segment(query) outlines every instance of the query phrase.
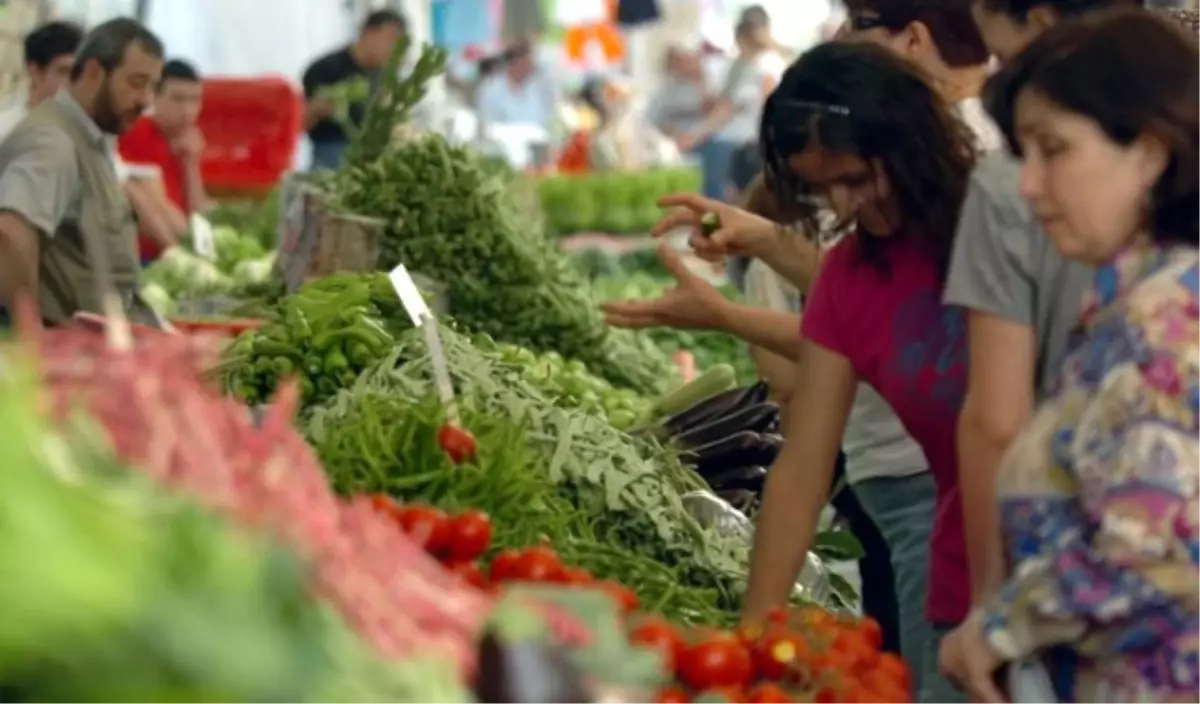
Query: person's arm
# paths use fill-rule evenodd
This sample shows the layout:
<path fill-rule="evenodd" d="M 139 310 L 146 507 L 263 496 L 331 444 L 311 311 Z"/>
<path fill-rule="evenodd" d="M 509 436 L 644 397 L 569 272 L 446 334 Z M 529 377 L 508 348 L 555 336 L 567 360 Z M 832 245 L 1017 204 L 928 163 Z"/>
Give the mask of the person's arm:
<path fill-rule="evenodd" d="M 998 595 L 981 609 L 987 643 L 1003 660 L 1016 660 L 1055 644 L 1069 643 L 1085 657 L 1099 662 L 1170 643 L 1181 633 L 1194 632 L 1197 576 L 1193 552 L 1197 537 L 1194 514 L 1197 497 L 1196 409 L 1183 392 L 1161 380 L 1194 377 L 1193 361 L 1164 349 L 1153 357 L 1167 362 L 1144 372 L 1133 359 L 1109 370 L 1092 390 L 1075 388 L 1069 380 L 1064 386 L 1086 405 L 1063 417 L 1050 419 L 1046 437 L 1059 445 L 1064 434 L 1073 439 L 1066 444 L 1073 484 L 1085 488 L 1079 496 L 1058 494 L 1050 486 L 1028 497 L 1011 497 L 1012 510 L 1022 514 L 1020 558 Z M 1180 323 L 1194 343 L 1197 326 Z M 1127 336 L 1145 340 L 1155 336 L 1135 333 Z M 1042 471 L 1059 472 L 1059 467 L 1046 466 Z"/>
<path fill-rule="evenodd" d="M 176 206 L 164 197 L 166 195 L 156 190 L 153 182 L 140 179 L 130 179 L 123 184 L 123 189 L 135 212 L 141 231 L 154 239 L 164 247 L 176 246 L 187 232 L 188 224 L 186 215 Z"/>
<path fill-rule="evenodd" d="M 730 301 L 721 312 L 719 329 L 754 346 L 761 347 L 768 351 L 786 358 L 795 359 L 799 351 L 801 338 L 799 330 L 800 315 L 784 311 L 777 311 Z"/>
<path fill-rule="evenodd" d="M 1017 202 L 1018 165 L 995 154 L 977 169 L 962 209 L 945 294 L 945 303 L 967 309 L 969 366 L 966 396 L 957 429 L 957 452 L 967 552 L 973 595 L 977 598 L 983 594 L 991 577 L 998 573 L 1001 560 L 995 490 L 996 472 L 1001 457 L 1033 413 L 1036 345 L 1034 290 L 1036 284 L 1026 262 L 1030 235 L 1027 221 L 1011 205 Z"/>
<path fill-rule="evenodd" d="M 743 606 L 743 623 L 760 624 L 769 610 L 788 602 L 796 579 L 816 531 L 821 512 L 826 504 L 837 455 L 856 389 L 857 377 L 847 358 L 811 341 L 804 341 L 800 345 L 794 392 L 788 405 L 789 415 L 785 444 L 767 476 L 761 510 L 758 516 L 750 562 L 749 584 Z"/>
<path fill-rule="evenodd" d="M 184 156 L 183 170 L 184 194 L 188 212 L 193 213 L 203 213 L 211 207 L 212 203 L 205 189 L 201 169 L 201 160 L 199 155 L 193 156 Z"/>
<path fill-rule="evenodd" d="M 1034 406 L 1033 388 L 1035 339 L 1032 327 L 978 311 L 968 313 L 968 386 L 957 428 L 958 463 L 973 597 L 980 598 L 1003 572 L 998 512 L 995 500 L 995 471 L 1009 446 L 1031 418 Z"/>
<path fill-rule="evenodd" d="M 11 307 L 20 297 L 29 300 L 36 315 L 40 316 L 39 291 L 40 236 L 53 236 L 79 191 L 79 172 L 72 143 L 60 129 L 48 128 L 28 131 L 16 138 L 21 142 L 5 145 L 16 154 L 0 177 L 0 284 L 3 288 L 3 301 Z"/>
<path fill-rule="evenodd" d="M 318 97 L 319 89 L 327 83 L 323 75 L 323 67 L 319 59 L 311 65 L 306 70 L 302 78 L 302 84 L 306 100 L 303 118 L 303 125 L 305 132 L 314 128 L 317 124 L 333 115 L 335 107 L 331 101 Z"/>

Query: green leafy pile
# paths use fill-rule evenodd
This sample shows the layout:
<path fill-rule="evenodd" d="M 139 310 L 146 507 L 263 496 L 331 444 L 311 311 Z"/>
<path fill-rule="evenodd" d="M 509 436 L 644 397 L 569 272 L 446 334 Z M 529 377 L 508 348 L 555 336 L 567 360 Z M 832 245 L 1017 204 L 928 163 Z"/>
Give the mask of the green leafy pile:
<path fill-rule="evenodd" d="M 673 371 L 665 354 L 627 332 L 607 328 L 583 277 L 570 261 L 514 211 L 505 182 L 469 149 L 449 144 L 439 136 L 425 135 L 397 143 L 374 162 L 339 173 L 335 191 L 341 208 L 388 222 L 381 244 L 380 267 L 387 270 L 400 263 L 445 285 L 447 303 L 454 317 L 470 330 L 538 351 L 552 351 L 584 363 L 592 371 L 615 384 L 645 393 L 658 393 Z"/>
<path fill-rule="evenodd" d="M 668 450 L 618 431 L 598 415 L 557 406 L 523 378 L 524 368 L 474 347 L 466 337 L 444 327 L 443 342 L 458 394 L 462 423 L 475 435 L 478 445 L 477 462 L 452 468 L 437 442 L 443 412 L 434 398 L 430 364 L 419 334 L 402 336 L 393 355 L 312 414 L 307 433 L 334 485 L 342 492 L 379 491 L 448 508 L 476 507 L 493 516 L 496 547 L 524 547 L 549 537 L 564 560 L 604 577 L 617 578 L 637 591 L 643 604 L 686 623 L 728 623 L 734 619 L 745 573 L 748 545 L 702 529 L 682 506 L 681 494 L 705 485 Z"/>

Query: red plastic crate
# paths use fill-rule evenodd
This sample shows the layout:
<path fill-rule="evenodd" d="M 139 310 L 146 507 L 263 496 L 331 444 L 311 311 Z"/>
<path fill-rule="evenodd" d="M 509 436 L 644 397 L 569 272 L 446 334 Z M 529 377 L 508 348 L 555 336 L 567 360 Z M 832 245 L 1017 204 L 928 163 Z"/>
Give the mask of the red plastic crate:
<path fill-rule="evenodd" d="M 205 136 L 206 146 L 201 166 L 203 178 L 207 186 L 216 189 L 260 189 L 272 187 L 291 166 L 302 128 L 304 97 L 295 85 L 282 77 L 260 77 L 256 78 L 209 78 L 204 80 L 204 101 L 198 124 Z"/>

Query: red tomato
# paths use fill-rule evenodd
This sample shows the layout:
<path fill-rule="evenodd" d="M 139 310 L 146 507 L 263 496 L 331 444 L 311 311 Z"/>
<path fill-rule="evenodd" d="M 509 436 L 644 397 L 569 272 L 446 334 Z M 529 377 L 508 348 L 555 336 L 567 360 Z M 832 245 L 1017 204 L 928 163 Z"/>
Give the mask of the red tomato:
<path fill-rule="evenodd" d="M 370 501 L 373 508 L 378 512 L 394 520 L 398 518 L 401 508 L 400 504 L 391 497 L 385 494 L 380 493 L 370 494 Z"/>
<path fill-rule="evenodd" d="M 591 573 L 584 569 L 576 567 L 563 567 L 563 578 L 566 583 L 570 584 L 585 585 L 591 583 L 594 579 Z"/>
<path fill-rule="evenodd" d="M 654 701 L 659 704 L 688 704 L 691 700 L 687 692 L 681 688 L 677 687 L 668 687 L 659 691 Z"/>
<path fill-rule="evenodd" d="M 883 637 L 880 624 L 873 618 L 866 616 L 861 619 L 857 625 L 858 632 L 862 635 L 865 641 L 873 648 L 877 650 L 882 646 Z"/>
<path fill-rule="evenodd" d="M 495 583 L 514 579 L 516 572 L 516 566 L 523 553 L 519 551 L 511 549 L 506 549 L 498 553 L 492 561 L 489 570 L 489 575 L 492 582 Z"/>
<path fill-rule="evenodd" d="M 405 505 L 400 508 L 398 520 L 403 530 L 429 553 L 435 555 L 441 555 L 448 542 L 448 524 L 446 515 L 438 509 L 421 505 Z"/>
<path fill-rule="evenodd" d="M 766 682 L 758 685 L 749 691 L 747 701 L 751 704 L 785 704 L 793 701 L 788 693 L 777 684 Z"/>
<path fill-rule="evenodd" d="M 807 645 L 803 637 L 775 626 L 754 643 L 751 649 L 755 669 L 759 677 L 768 680 L 781 680 L 787 675 L 807 652 Z"/>
<path fill-rule="evenodd" d="M 630 642 L 639 645 L 652 649 L 660 653 L 663 658 L 665 670 L 670 673 L 674 673 L 685 649 L 684 641 L 676 629 L 662 618 L 653 618 L 642 623 L 631 631 L 629 636 Z"/>
<path fill-rule="evenodd" d="M 790 614 L 786 608 L 782 607 L 776 607 L 769 610 L 766 617 L 767 622 L 774 625 L 782 626 L 786 626 L 790 619 Z"/>
<path fill-rule="evenodd" d="M 749 702 L 748 697 L 743 687 L 739 686 L 725 686 L 723 687 L 713 687 L 701 692 L 698 698 L 705 698 L 718 697 L 732 704 Z"/>
<path fill-rule="evenodd" d="M 640 602 L 635 592 L 628 587 L 612 580 L 605 580 L 595 584 L 601 589 L 616 603 L 623 614 L 631 613 L 639 608 Z"/>
<path fill-rule="evenodd" d="M 449 559 L 456 561 L 472 561 L 483 555 L 490 545 L 492 532 L 491 520 L 484 512 L 476 510 L 468 510 L 451 518 L 448 525 L 449 540 L 446 551 Z"/>
<path fill-rule="evenodd" d="M 750 653 L 735 637 L 727 635 L 703 641 L 685 649 L 679 664 L 679 678 L 686 684 L 696 690 L 700 690 L 743 685 L 748 682 L 752 674 L 752 663 Z"/>
<path fill-rule="evenodd" d="M 449 569 L 468 583 L 480 589 L 486 589 L 488 586 L 488 582 L 477 563 L 471 562 L 455 562 L 450 565 Z"/>
<path fill-rule="evenodd" d="M 438 443 L 443 452 L 447 455 L 454 464 L 461 464 L 474 458 L 477 450 L 475 438 L 467 431 L 455 425 L 447 423 L 440 428 L 438 434 Z"/>
<path fill-rule="evenodd" d="M 563 572 L 563 568 L 556 553 L 550 548 L 540 546 L 526 549 L 517 560 L 513 570 L 512 579 L 519 581 L 540 582 L 551 582 L 559 580 Z"/>

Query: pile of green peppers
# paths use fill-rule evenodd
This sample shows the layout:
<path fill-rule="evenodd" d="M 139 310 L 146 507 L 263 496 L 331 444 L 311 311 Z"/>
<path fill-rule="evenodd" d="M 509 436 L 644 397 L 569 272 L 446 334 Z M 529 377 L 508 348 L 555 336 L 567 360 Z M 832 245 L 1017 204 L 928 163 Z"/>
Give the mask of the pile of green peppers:
<path fill-rule="evenodd" d="M 319 280 L 280 300 L 275 319 L 259 329 L 243 334 L 229 348 L 224 383 L 231 393 L 251 405 L 269 401 L 281 379 L 296 378 L 300 386 L 302 405 L 307 406 L 321 402 L 354 382 L 360 374 L 390 352 L 406 318 L 395 310 L 395 295 L 375 276 L 340 275 Z"/>

